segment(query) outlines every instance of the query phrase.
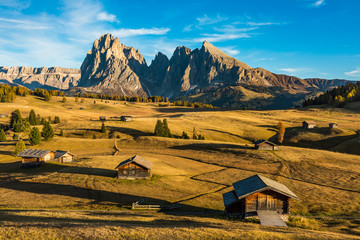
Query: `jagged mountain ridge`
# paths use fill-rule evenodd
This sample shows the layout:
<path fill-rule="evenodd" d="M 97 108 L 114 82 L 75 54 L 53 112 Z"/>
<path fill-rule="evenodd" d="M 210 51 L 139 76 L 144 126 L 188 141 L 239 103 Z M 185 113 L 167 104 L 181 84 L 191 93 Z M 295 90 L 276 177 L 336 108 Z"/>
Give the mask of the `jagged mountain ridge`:
<path fill-rule="evenodd" d="M 61 89 L 65 89 L 76 86 L 83 91 L 131 96 L 140 95 L 140 96 L 159 95 L 171 98 L 179 98 L 192 101 L 200 101 L 214 104 L 218 106 L 235 107 L 243 106 L 248 103 L 261 101 L 266 104 L 265 98 L 276 108 L 277 102 L 285 100 L 291 105 L 309 95 L 313 95 L 333 87 L 345 84 L 347 80 L 302 79 L 292 76 L 274 73 L 262 68 L 253 68 L 223 52 L 205 40 L 200 49 L 192 50 L 184 46 L 176 48 L 171 59 L 159 51 L 148 67 L 144 58 L 137 49 L 121 44 L 118 38 L 114 38 L 111 34 L 105 34 L 95 40 L 92 47 L 88 52 L 81 66 L 81 78 L 77 69 L 45 68 L 37 69 L 27 68 L 19 69 L 20 75 L 16 73 L 10 75 L 6 73 L 6 78 L 1 77 L 2 72 L 0 70 L 0 79 L 21 84 L 34 83 L 38 82 L 38 85 L 48 86 Z M 21 72 L 27 72 L 28 77 L 23 76 Z M 44 74 L 44 70 L 49 71 L 48 75 Z M 228 97 L 221 97 L 229 92 Z"/>
<path fill-rule="evenodd" d="M 80 70 L 76 69 L 56 67 L 49 67 L 51 68 L 43 67 L 39 68 L 25 67 L 0 67 L 0 83 L 4 83 L 12 85 L 19 85 L 27 87 L 31 89 L 40 87 L 61 89 L 62 90 L 66 90 L 74 86 L 77 86 L 80 78 Z"/>

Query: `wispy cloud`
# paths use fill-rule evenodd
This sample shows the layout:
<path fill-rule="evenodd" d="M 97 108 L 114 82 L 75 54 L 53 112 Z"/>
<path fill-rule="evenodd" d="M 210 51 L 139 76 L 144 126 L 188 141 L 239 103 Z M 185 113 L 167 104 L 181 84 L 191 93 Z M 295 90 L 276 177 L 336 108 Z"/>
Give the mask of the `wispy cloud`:
<path fill-rule="evenodd" d="M 0 6 L 3 7 L 7 7 L 12 8 L 18 10 L 20 10 L 25 9 L 29 7 L 31 2 L 29 1 L 31 0 L 0 0 Z"/>
<path fill-rule="evenodd" d="M 146 35 L 163 35 L 170 31 L 170 28 L 154 28 L 148 29 L 143 28 L 139 29 L 121 29 L 113 30 L 112 33 L 118 37 L 128 37 Z"/>
<path fill-rule="evenodd" d="M 315 1 L 312 5 L 312 7 L 319 7 L 325 5 L 325 0 L 319 0 Z"/>
<path fill-rule="evenodd" d="M 250 36 L 246 33 L 234 34 L 230 34 L 226 33 L 224 34 L 202 34 L 201 33 L 202 37 L 189 40 L 185 40 L 185 41 L 190 42 L 202 42 L 206 40 L 206 41 L 211 42 L 224 42 L 224 41 L 237 39 L 244 38 L 250 38 Z"/>
<path fill-rule="evenodd" d="M 47 24 L 44 24 L 44 23 L 27 20 L 12 19 L 4 18 L 0 18 L 0 22 L 6 23 L 0 25 L 0 28 L 5 28 L 12 29 L 16 28 L 16 29 L 35 30 L 41 30 L 50 28 L 51 27 Z"/>
<path fill-rule="evenodd" d="M 208 17 L 206 14 L 202 17 L 197 18 L 198 24 L 198 26 L 207 25 L 209 25 L 225 21 L 229 18 L 225 17 L 223 17 L 219 15 L 218 15 L 215 17 Z"/>
<path fill-rule="evenodd" d="M 246 22 L 247 25 L 252 26 L 265 26 L 276 25 L 280 25 L 284 23 L 270 22 Z"/>
<path fill-rule="evenodd" d="M 356 70 L 355 70 L 348 72 L 343 73 L 348 76 L 355 77 L 360 77 L 360 67 L 357 67 Z"/>
<path fill-rule="evenodd" d="M 278 69 L 278 70 L 289 73 L 297 73 L 302 72 L 310 70 L 306 68 L 281 68 L 283 69 Z"/>
<path fill-rule="evenodd" d="M 241 52 L 238 50 L 236 50 L 234 46 L 229 46 L 231 47 L 219 47 L 219 49 L 228 54 L 232 56 L 235 56 L 239 54 Z"/>
<path fill-rule="evenodd" d="M 119 23 L 119 19 L 118 21 L 116 15 L 108 13 L 104 11 L 105 12 L 102 12 L 98 13 L 97 18 L 100 21 L 115 22 Z"/>

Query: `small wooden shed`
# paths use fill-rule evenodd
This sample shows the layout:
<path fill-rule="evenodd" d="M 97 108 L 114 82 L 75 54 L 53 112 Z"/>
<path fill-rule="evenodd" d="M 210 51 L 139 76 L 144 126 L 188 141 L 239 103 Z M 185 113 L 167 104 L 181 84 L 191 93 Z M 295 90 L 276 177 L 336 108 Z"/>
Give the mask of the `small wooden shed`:
<path fill-rule="evenodd" d="M 329 123 L 329 128 L 332 128 L 330 129 L 334 128 L 338 128 L 338 124 L 336 123 Z"/>
<path fill-rule="evenodd" d="M 100 121 L 106 121 L 106 116 L 101 116 L 99 117 Z"/>
<path fill-rule="evenodd" d="M 302 128 L 307 129 L 311 129 L 316 127 L 316 122 L 311 120 L 307 121 L 303 121 L 302 123 L 302 125 L 303 123 Z"/>
<path fill-rule="evenodd" d="M 55 153 L 55 157 L 56 161 L 63 163 L 72 162 L 75 160 L 75 156 L 77 155 L 71 153 L 68 151 L 63 151 L 57 150 Z"/>
<path fill-rule="evenodd" d="M 48 161 L 53 161 L 55 158 L 55 152 L 50 150 L 29 149 L 28 149 L 26 149 L 20 153 L 16 156 L 21 157 L 22 157 L 22 167 L 37 167 Z"/>
<path fill-rule="evenodd" d="M 121 179 L 146 179 L 152 176 L 151 171 L 153 164 L 153 163 L 138 155 L 136 155 L 120 163 L 115 169 L 119 170 L 118 171 L 118 178 Z"/>
<path fill-rule="evenodd" d="M 284 185 L 280 183 L 260 175 L 255 175 L 232 184 L 234 189 L 235 190 L 222 194 L 226 212 L 229 216 L 243 218 L 257 215 L 257 211 L 265 210 L 272 211 L 276 211 L 281 217 L 286 219 L 290 212 L 290 207 L 291 199 L 298 199 L 296 195 Z"/>
<path fill-rule="evenodd" d="M 271 142 L 263 139 L 259 140 L 254 142 L 255 148 L 255 149 L 260 150 L 279 150 L 279 146 L 274 143 Z"/>
<path fill-rule="evenodd" d="M 120 119 L 120 121 L 124 121 L 127 122 L 132 121 L 132 116 L 121 116 Z"/>

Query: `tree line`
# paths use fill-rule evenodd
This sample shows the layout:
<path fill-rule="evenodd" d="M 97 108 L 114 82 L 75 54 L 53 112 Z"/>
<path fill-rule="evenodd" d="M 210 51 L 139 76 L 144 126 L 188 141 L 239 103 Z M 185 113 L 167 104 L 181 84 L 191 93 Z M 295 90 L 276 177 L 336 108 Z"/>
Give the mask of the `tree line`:
<path fill-rule="evenodd" d="M 317 97 L 307 99 L 307 100 L 303 101 L 302 106 L 304 107 L 308 106 L 317 105 L 327 104 L 334 107 L 343 107 L 348 103 L 360 100 L 360 82 L 355 83 L 349 82 L 345 84 L 345 85 L 333 88 L 334 89 L 329 90 L 323 94 L 322 94 Z"/>
<path fill-rule="evenodd" d="M 171 132 L 168 126 L 167 120 L 165 119 L 164 118 L 162 122 L 160 119 L 158 119 L 155 126 L 154 133 L 155 136 L 166 137 L 170 138 L 174 138 L 174 136 Z M 194 126 L 193 133 L 193 139 L 201 140 L 205 140 L 205 136 L 201 134 L 198 134 Z M 185 131 L 183 131 L 181 136 L 179 137 L 182 139 L 191 139 Z"/>

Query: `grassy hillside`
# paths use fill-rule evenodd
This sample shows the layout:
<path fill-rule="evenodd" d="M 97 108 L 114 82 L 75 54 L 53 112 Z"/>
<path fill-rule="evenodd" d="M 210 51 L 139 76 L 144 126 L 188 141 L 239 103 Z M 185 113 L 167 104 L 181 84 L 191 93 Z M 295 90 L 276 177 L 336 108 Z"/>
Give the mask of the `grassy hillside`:
<path fill-rule="evenodd" d="M 32 108 L 43 117 L 59 115 L 61 122 L 53 125 L 56 135 L 52 140 L 31 148 L 69 150 L 76 154 L 76 162 L 63 164 L 53 162 L 36 169 L 20 169 L 20 159 L 11 156 L 16 142 L 8 135 L 8 141 L 0 143 L 0 209 L 0 220 L 4 227 L 0 231 L 0 238 L 66 238 L 70 236 L 77 238 L 164 238 L 174 238 L 215 239 L 239 237 L 247 238 L 300 239 L 308 238 L 319 239 L 354 239 L 360 235 L 358 220 L 341 218 L 360 217 L 360 156 L 338 152 L 350 152 L 351 145 L 357 146 L 355 131 L 360 129 L 359 114 L 350 110 L 314 109 L 267 111 L 236 111 L 206 110 L 177 107 L 159 107 L 155 104 L 114 102 L 86 99 L 86 103 L 76 103 L 72 97 L 65 104 L 55 97 L 48 103 L 34 96 L 18 97 L 15 103 L 0 104 L 0 113 L 10 114 L 17 107 L 25 117 Z M 327 216 L 331 219 L 311 219 L 295 217 L 289 221 L 290 228 L 282 229 L 261 226 L 257 223 L 229 220 L 223 216 L 222 193 L 229 191 L 232 183 L 257 173 L 286 184 L 300 198 L 292 204 L 292 214 L 299 216 Z M 117 180 L 115 168 L 119 162 L 137 153 L 154 163 L 153 176 L 150 180 Z M 276 125 L 279 120 L 283 121 L 287 129 L 286 141 L 293 146 L 282 146 L 278 152 L 253 150 L 251 141 L 259 138 L 271 139 L 276 137 Z M 157 119 L 167 118 L 172 133 L 179 137 L 185 130 L 191 137 L 193 129 L 205 136 L 206 141 L 164 138 L 152 136 Z M 165 213 L 131 211 L 131 203 L 144 198 L 150 204 L 167 204 L 178 203 L 182 205 L 180 209 Z M 308 131 L 298 128 L 303 120 L 315 120 L 320 128 Z M 100 133 L 101 122 L 98 116 L 106 116 L 107 133 Z M 337 122 L 340 128 L 331 133 L 325 128 L 329 122 Z M 130 115 L 134 117 L 132 122 L 120 122 L 115 117 Z M 10 119 L 0 117 L 0 123 L 6 124 Z M 120 152 L 113 156 L 115 143 Z M 22 137 L 27 143 L 27 133 L 23 133 Z M 64 137 L 57 136 L 63 129 Z"/>

